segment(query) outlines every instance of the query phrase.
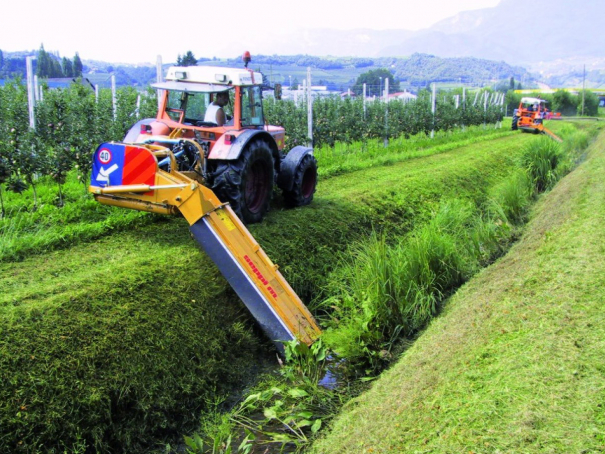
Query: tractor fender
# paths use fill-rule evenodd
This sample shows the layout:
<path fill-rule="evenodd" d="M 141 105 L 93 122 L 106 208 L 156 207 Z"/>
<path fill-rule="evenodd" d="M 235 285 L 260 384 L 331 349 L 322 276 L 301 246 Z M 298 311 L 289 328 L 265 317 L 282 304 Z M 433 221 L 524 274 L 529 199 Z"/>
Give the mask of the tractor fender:
<path fill-rule="evenodd" d="M 223 160 L 238 160 L 242 152 L 249 143 L 254 140 L 263 140 L 268 144 L 272 152 L 274 162 L 279 163 L 279 153 L 276 142 L 271 134 L 263 130 L 246 130 L 242 131 L 228 131 L 217 139 L 209 154 L 208 159 Z M 230 144 L 227 143 L 227 136 L 230 136 Z"/>
<path fill-rule="evenodd" d="M 287 153 L 281 162 L 279 173 L 277 177 L 277 186 L 284 191 L 291 191 L 293 186 L 295 172 L 302 159 L 308 154 L 313 154 L 313 148 L 301 146 L 296 146 Z"/>
<path fill-rule="evenodd" d="M 144 142 L 146 138 L 152 135 L 164 135 L 168 136 L 170 132 L 170 128 L 165 124 L 155 118 L 146 118 L 137 122 L 132 126 L 130 128 L 124 138 L 123 143 L 140 143 Z M 149 126 L 149 134 L 141 134 L 142 125 Z"/>

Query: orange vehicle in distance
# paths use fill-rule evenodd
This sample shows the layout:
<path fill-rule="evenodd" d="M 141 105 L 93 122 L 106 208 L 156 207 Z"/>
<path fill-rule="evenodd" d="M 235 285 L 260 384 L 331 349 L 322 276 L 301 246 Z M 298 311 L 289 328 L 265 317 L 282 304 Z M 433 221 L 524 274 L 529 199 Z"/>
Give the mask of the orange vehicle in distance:
<path fill-rule="evenodd" d="M 544 119 L 552 119 L 553 115 L 546 106 L 547 101 L 541 98 L 527 97 L 523 97 L 520 102 L 519 106 L 513 113 L 511 129 L 516 130 L 520 129 L 525 132 L 530 132 L 536 134 L 540 133 L 545 134 L 557 141 L 563 141 L 551 131 L 544 126 Z"/>

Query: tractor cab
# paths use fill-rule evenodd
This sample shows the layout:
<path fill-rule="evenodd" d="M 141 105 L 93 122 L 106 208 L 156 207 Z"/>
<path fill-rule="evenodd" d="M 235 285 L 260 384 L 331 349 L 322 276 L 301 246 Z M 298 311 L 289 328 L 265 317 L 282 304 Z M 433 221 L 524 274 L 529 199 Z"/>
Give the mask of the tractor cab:
<path fill-rule="evenodd" d="M 288 206 L 308 205 L 313 198 L 317 181 L 317 165 L 312 148 L 299 146 L 285 152 L 285 128 L 266 124 L 262 104 L 263 75 L 246 67 L 251 58 L 247 52 L 243 55 L 246 68 L 231 68 L 208 66 L 173 66 L 168 69 L 164 82 L 154 83 L 152 87 L 159 90 L 159 105 L 156 117 L 141 120 L 132 127 L 124 139 L 124 143 L 162 146 L 170 150 L 174 159 L 168 156 L 158 161 L 158 169 L 169 172 L 174 169 L 212 189 L 222 202 L 229 203 L 240 219 L 247 223 L 259 222 L 269 209 L 274 185 L 282 189 L 284 202 Z"/>
<path fill-rule="evenodd" d="M 220 126 L 225 129 L 213 131 L 215 135 L 223 133 L 228 130 L 238 130 L 246 128 L 263 128 L 265 124 L 262 105 L 262 74 L 251 70 L 216 67 L 175 67 L 169 68 L 164 82 L 154 83 L 152 87 L 161 90 L 160 105 L 156 120 L 171 129 L 177 128 L 195 131 L 199 128 L 215 128 Z M 222 94 L 226 94 L 230 101 L 222 108 L 229 120 L 222 126 L 206 118 L 206 114 L 211 105 Z M 157 125 L 160 133 L 165 129 Z M 155 135 L 153 126 L 149 132 Z"/>
<path fill-rule="evenodd" d="M 535 118 L 541 118 L 547 110 L 546 106 L 547 102 L 546 100 L 540 98 L 528 97 L 523 97 L 520 102 L 519 108 L 517 110 L 521 113 L 532 116 Z"/>

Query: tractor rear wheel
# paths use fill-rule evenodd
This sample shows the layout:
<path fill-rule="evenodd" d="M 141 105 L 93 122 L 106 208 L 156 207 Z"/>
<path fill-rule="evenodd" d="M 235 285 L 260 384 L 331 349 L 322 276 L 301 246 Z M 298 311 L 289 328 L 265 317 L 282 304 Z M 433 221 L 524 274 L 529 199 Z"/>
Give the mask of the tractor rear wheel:
<path fill-rule="evenodd" d="M 309 153 L 305 155 L 297 166 L 294 173 L 292 189 L 288 191 L 283 191 L 284 201 L 287 206 L 292 207 L 302 206 L 310 204 L 313 198 L 317 182 L 317 162 L 315 157 Z"/>
<path fill-rule="evenodd" d="M 517 130 L 518 128 L 518 118 L 517 116 L 513 116 L 512 118 L 512 122 L 511 129 L 513 130 Z"/>
<path fill-rule="evenodd" d="M 247 145 L 237 160 L 224 162 L 219 165 L 214 173 L 212 188 L 221 201 L 229 203 L 234 211 L 243 222 L 248 224 L 260 222 L 269 209 L 273 190 L 274 174 L 274 164 L 270 148 L 264 141 L 258 140 Z"/>

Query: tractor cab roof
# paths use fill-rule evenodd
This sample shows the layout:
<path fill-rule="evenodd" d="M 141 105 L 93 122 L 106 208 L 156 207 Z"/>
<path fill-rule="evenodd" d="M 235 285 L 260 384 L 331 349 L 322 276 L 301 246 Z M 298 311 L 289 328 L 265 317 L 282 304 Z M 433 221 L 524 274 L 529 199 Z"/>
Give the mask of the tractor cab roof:
<path fill-rule="evenodd" d="M 524 104 L 545 104 L 548 102 L 545 100 L 540 98 L 528 97 L 524 97 L 521 99 L 521 103 Z"/>
<path fill-rule="evenodd" d="M 230 90 L 233 86 L 228 86 L 204 83 L 198 83 L 175 81 L 168 81 L 164 82 L 160 82 L 151 84 L 153 88 L 171 91 L 180 91 L 190 93 L 216 93 Z"/>
<path fill-rule="evenodd" d="M 231 68 L 208 66 L 194 66 L 182 67 L 174 66 L 169 68 L 165 78 L 166 82 L 162 83 L 152 84 L 156 88 L 184 91 L 203 91 L 208 92 L 215 91 L 221 91 L 233 86 L 241 86 L 262 85 L 263 81 L 263 77 L 261 73 L 243 68 Z M 202 84 L 207 85 L 205 89 L 200 88 L 194 89 L 197 84 Z M 182 87 L 181 84 L 185 84 L 192 90 L 175 87 Z M 166 84 L 166 86 L 159 86 Z"/>

